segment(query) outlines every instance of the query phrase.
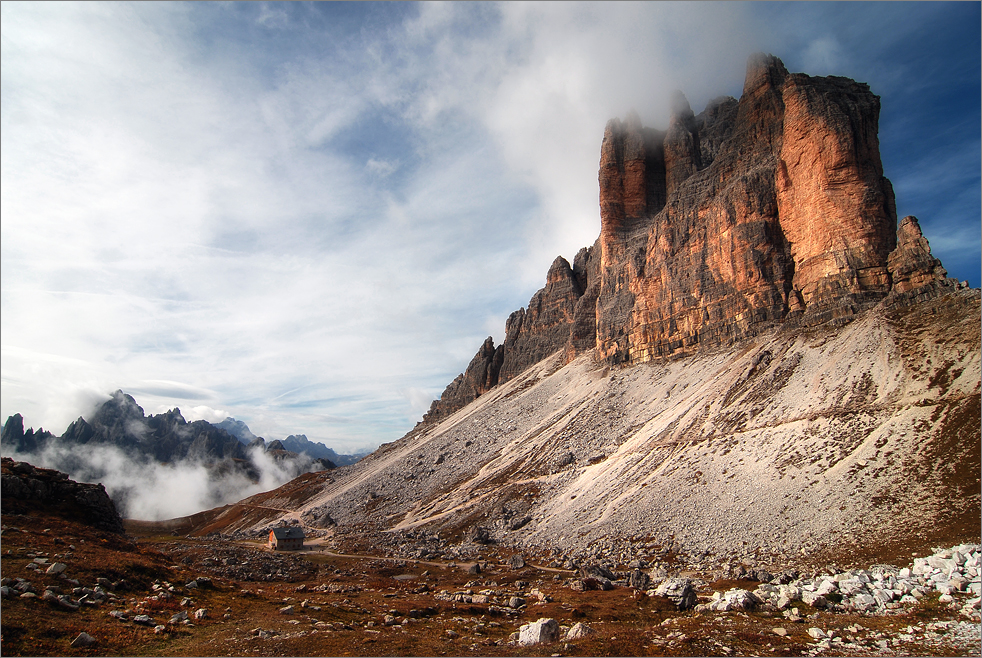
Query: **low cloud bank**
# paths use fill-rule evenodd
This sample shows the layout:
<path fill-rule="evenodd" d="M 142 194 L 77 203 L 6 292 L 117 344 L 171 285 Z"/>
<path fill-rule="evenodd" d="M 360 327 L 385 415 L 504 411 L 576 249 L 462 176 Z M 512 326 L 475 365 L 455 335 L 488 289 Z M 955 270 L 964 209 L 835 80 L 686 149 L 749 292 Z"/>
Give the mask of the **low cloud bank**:
<path fill-rule="evenodd" d="M 162 463 L 128 453 L 113 445 L 79 445 L 53 439 L 41 449 L 31 454 L 4 449 L 3 455 L 41 467 L 54 469 L 67 473 L 70 478 L 77 481 L 103 484 L 122 517 L 155 521 L 184 516 L 241 500 L 249 496 L 278 487 L 305 472 L 320 469 L 320 465 L 305 454 L 289 461 L 278 459 L 257 446 L 248 451 L 249 461 L 244 463 L 240 460 L 217 460 L 207 464 L 203 461 L 183 460 L 171 463 Z"/>

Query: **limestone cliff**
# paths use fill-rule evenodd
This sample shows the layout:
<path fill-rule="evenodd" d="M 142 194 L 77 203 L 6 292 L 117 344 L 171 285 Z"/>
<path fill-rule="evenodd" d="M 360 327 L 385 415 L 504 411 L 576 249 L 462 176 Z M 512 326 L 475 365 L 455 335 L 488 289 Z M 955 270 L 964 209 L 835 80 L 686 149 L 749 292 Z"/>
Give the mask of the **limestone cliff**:
<path fill-rule="evenodd" d="M 495 349 L 489 338 L 466 372 L 435 403 L 425 420 L 442 418 L 552 353 L 565 348 L 565 361 L 587 351 L 610 364 L 631 364 L 688 353 L 750 337 L 778 323 L 799 323 L 808 326 L 845 322 L 889 297 L 894 305 L 937 295 L 955 286 L 931 252 L 914 217 L 905 219 L 898 232 L 893 188 L 883 174 L 878 141 L 879 98 L 865 84 L 839 77 L 816 77 L 788 72 L 779 58 L 760 54 L 750 58 L 741 99 L 717 98 L 696 116 L 680 91 L 674 97 L 667 131 L 644 127 L 636 113 L 607 123 L 601 147 L 599 174 L 600 235 L 595 245 L 579 253 L 572 268 L 560 257 L 550 267 L 546 286 L 508 319 L 504 344 Z"/>

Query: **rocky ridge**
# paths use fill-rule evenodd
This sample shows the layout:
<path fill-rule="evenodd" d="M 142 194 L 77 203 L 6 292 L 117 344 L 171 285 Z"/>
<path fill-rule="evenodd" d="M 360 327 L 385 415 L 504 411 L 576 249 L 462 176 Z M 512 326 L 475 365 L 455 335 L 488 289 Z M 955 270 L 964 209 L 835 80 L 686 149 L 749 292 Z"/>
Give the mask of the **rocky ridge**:
<path fill-rule="evenodd" d="M 606 124 L 599 166 L 601 233 L 596 243 L 578 254 L 572 267 L 560 256 L 549 269 L 546 286 L 507 320 L 505 342 L 496 348 L 488 338 L 468 367 L 433 404 L 423 422 L 438 421 L 557 350 L 564 349 L 566 362 L 585 352 L 608 364 L 640 363 L 733 343 L 778 324 L 809 326 L 845 322 L 889 297 L 898 305 L 958 288 L 933 256 L 914 216 L 903 219 L 898 230 L 893 189 L 881 166 L 878 141 L 879 98 L 864 84 L 836 76 L 821 78 L 789 72 L 778 58 L 759 54 L 749 60 L 742 99 L 717 98 L 696 116 L 681 91 L 676 94 L 667 131 L 644 127 L 636 114 Z"/>
<path fill-rule="evenodd" d="M 102 485 L 74 482 L 64 473 L 50 469 L 36 468 L 27 462 L 20 462 L 4 457 L 2 461 L 2 474 L 0 480 L 4 513 L 18 513 L 24 509 L 40 506 L 63 516 L 105 531 L 123 533 L 123 524 L 114 504 Z"/>

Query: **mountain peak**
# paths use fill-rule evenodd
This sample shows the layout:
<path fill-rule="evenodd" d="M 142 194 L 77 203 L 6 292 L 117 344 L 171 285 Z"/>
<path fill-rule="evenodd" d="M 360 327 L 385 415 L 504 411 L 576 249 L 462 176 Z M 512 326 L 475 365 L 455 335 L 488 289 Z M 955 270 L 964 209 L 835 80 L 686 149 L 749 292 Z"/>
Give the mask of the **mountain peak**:
<path fill-rule="evenodd" d="M 879 100 L 866 85 L 843 78 L 791 74 L 774 55 L 758 54 L 750 56 L 742 99 L 716 98 L 697 116 L 681 91 L 672 97 L 672 116 L 667 131 L 644 127 L 633 110 L 623 121 L 608 121 L 600 147 L 600 237 L 571 268 L 561 256 L 550 265 L 545 286 L 507 320 L 505 343 L 492 352 L 484 344 L 463 374 L 451 383 L 423 420 L 437 421 L 555 352 L 563 350 L 565 362 L 586 351 L 607 364 L 631 364 L 678 356 L 747 339 L 776 324 L 816 326 L 845 323 L 889 297 L 894 304 L 957 289 L 921 235 L 915 218 L 905 219 L 898 231 L 893 188 L 883 174 L 878 143 Z"/>

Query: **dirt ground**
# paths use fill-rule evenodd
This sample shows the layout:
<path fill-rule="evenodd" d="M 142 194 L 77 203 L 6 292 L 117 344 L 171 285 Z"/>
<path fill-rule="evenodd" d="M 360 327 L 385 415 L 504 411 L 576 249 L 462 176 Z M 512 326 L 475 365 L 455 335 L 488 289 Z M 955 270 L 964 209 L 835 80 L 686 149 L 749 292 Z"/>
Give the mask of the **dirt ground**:
<path fill-rule="evenodd" d="M 481 573 L 474 573 L 474 563 L 425 562 L 345 556 L 310 550 L 297 554 L 274 554 L 260 543 L 154 534 L 153 527 L 130 524 L 127 537 L 106 533 L 56 517 L 31 514 L 4 514 L 0 566 L 3 577 L 30 580 L 39 596 L 49 584 L 70 595 L 74 586 L 94 588 L 100 577 L 118 584 L 106 601 L 74 610 L 36 598 L 15 596 L 3 598 L 0 643 L 3 655 L 314 656 L 467 655 L 643 655 L 666 656 L 711 655 L 979 655 L 978 624 L 966 625 L 957 612 L 939 603 L 936 595 L 898 613 L 880 617 L 822 612 L 798 603 L 800 621 L 791 621 L 777 611 L 702 614 L 676 611 L 669 602 L 622 586 L 609 591 L 574 591 L 564 584 L 571 573 L 531 565 L 516 570 L 505 565 L 508 555 L 490 548 L 480 556 Z M 584 639 L 521 647 L 510 641 L 520 626 L 546 616 L 568 628 L 581 621 L 595 631 Z M 68 564 L 62 575 L 48 575 L 27 565 L 42 559 Z M 813 627 L 837 637 L 823 647 L 808 633 Z M 72 648 L 71 642 L 83 631 L 96 640 L 90 647 Z M 716 589 L 755 585 L 734 581 L 710 584 Z M 173 615 L 186 611 L 190 622 L 169 623 Z M 153 619 L 148 626 L 133 621 L 141 613 Z M 707 587 L 699 595 L 708 598 L 713 590 Z M 195 611 L 207 610 L 198 620 Z"/>

